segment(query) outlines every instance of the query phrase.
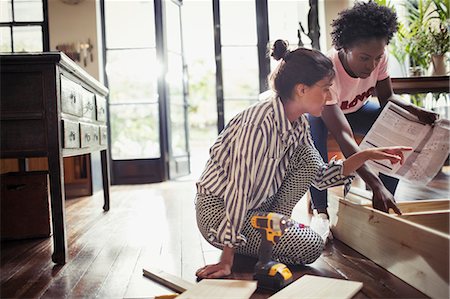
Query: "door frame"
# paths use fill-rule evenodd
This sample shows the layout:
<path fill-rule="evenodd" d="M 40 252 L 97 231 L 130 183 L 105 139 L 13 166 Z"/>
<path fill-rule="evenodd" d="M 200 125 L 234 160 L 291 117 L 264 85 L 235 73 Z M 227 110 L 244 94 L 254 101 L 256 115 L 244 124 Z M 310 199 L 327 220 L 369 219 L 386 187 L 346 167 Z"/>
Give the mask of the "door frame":
<path fill-rule="evenodd" d="M 165 15 L 165 1 L 171 1 L 179 6 L 183 5 L 181 1 L 173 0 L 153 0 L 154 6 L 156 57 L 158 61 L 161 61 L 161 73 L 158 77 L 157 82 L 158 98 L 159 132 L 160 158 L 130 159 L 113 160 L 111 155 L 109 158 L 110 164 L 111 184 L 137 184 L 161 182 L 176 177 L 173 170 L 177 167 L 176 157 L 172 157 L 170 150 L 170 100 L 168 92 L 168 85 L 165 79 L 167 71 L 167 54 L 166 31 L 164 13 Z M 106 71 L 106 39 L 105 16 L 105 0 L 100 0 L 101 28 L 103 47 L 102 51 L 103 59 L 103 64 L 104 84 L 108 87 L 108 79 Z M 108 145 L 111 153 L 111 127 L 109 124 L 108 129 Z M 190 162 L 189 143 L 187 143 L 187 168 L 190 169 Z M 187 89 L 184 83 L 183 90 L 185 105 L 187 109 Z M 108 123 L 110 120 L 110 112 L 109 105 L 107 106 Z M 186 123 L 185 121 L 186 134 L 188 134 L 187 126 L 187 113 L 185 112 Z M 185 66 L 184 55 L 182 55 L 183 61 L 183 71 L 185 71 Z M 188 140 L 188 135 L 186 135 L 186 139 Z"/>

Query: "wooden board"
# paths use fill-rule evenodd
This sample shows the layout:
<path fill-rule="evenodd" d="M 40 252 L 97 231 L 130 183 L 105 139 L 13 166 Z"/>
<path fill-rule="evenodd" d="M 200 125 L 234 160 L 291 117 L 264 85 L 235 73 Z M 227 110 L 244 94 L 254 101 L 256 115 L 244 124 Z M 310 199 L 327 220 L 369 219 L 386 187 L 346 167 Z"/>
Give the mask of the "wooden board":
<path fill-rule="evenodd" d="M 348 201 L 331 194 L 329 202 L 329 212 L 333 235 L 338 239 L 427 295 L 434 298 L 449 298 L 449 249 L 450 237 L 448 233 L 444 233 L 447 225 L 432 221 L 433 214 L 438 214 L 442 221 L 448 219 L 439 212 L 443 209 L 448 209 L 449 200 L 439 200 L 404 202 L 400 203 L 400 208 L 406 213 L 403 217 L 378 211 L 365 204 L 356 204 L 359 200 L 356 195 L 348 194 Z M 408 215 L 409 212 L 419 216 Z M 415 218 L 415 222 L 407 219 Z"/>
<path fill-rule="evenodd" d="M 159 269 L 143 269 L 143 275 L 148 278 L 155 281 L 168 288 L 179 293 L 182 293 L 187 290 L 195 286 L 195 284 L 184 280 L 178 277 L 165 272 Z"/>
<path fill-rule="evenodd" d="M 177 299 L 189 298 L 190 299 L 208 299 L 212 298 L 217 299 L 227 299 L 231 298 L 236 299 L 248 299 L 253 293 L 257 287 L 257 282 L 255 281 L 236 280 L 222 279 L 203 279 L 198 283 L 181 294 Z"/>
<path fill-rule="evenodd" d="M 309 275 L 305 275 L 272 296 L 268 299 L 287 299 L 310 298 L 322 298 L 345 299 L 352 298 L 362 287 L 364 285 L 360 282 L 351 281 L 340 279 L 331 278 Z"/>
<path fill-rule="evenodd" d="M 442 232 L 449 235 L 449 230 L 450 210 L 440 210 L 436 211 L 416 212 L 404 213 L 398 216 L 397 217 L 431 228 Z"/>

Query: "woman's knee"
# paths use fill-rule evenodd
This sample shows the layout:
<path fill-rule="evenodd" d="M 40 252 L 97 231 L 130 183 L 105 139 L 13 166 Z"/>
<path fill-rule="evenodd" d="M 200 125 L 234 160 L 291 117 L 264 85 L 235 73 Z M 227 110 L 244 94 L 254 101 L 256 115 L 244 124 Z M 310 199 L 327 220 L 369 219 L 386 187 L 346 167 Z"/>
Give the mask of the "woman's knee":
<path fill-rule="evenodd" d="M 319 258 L 324 248 L 324 242 L 320 236 L 308 227 L 301 228 L 299 227 L 290 230 L 283 236 L 275 248 L 274 255 L 283 263 L 299 265 L 311 264 Z"/>

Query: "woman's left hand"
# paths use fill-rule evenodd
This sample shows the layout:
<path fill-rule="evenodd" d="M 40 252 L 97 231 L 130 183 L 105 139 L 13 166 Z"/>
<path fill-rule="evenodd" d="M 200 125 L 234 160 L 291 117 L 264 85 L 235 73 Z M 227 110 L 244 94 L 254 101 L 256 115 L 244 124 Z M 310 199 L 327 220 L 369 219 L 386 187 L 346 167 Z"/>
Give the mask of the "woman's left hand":
<path fill-rule="evenodd" d="M 403 164 L 404 160 L 404 157 L 403 152 L 406 151 L 411 151 L 412 149 L 411 147 L 399 146 L 392 146 L 394 147 L 389 147 L 373 148 L 365 150 L 368 154 L 370 160 L 381 160 L 386 159 L 390 160 L 392 164 L 394 164 L 398 163 Z"/>
<path fill-rule="evenodd" d="M 439 115 L 439 114 L 436 113 L 417 106 L 410 106 L 413 108 L 409 110 L 411 113 L 417 116 L 420 121 L 430 125 L 432 124 L 438 119 Z"/>
<path fill-rule="evenodd" d="M 201 279 L 208 278 L 220 278 L 225 277 L 231 274 L 231 269 L 232 265 L 226 263 L 220 262 L 216 264 L 207 265 L 201 268 L 196 271 L 196 276 Z"/>

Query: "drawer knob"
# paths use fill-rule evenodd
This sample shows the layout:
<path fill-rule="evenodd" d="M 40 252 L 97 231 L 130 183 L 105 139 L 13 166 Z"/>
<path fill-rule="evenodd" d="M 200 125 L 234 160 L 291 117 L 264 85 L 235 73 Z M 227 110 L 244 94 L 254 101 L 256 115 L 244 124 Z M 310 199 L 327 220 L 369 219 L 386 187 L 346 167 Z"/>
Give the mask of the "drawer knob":
<path fill-rule="evenodd" d="M 71 131 L 69 135 L 69 140 L 74 141 L 75 141 L 76 137 L 76 135 L 74 131 Z"/>
<path fill-rule="evenodd" d="M 70 95 L 70 99 L 71 99 L 73 103 L 76 103 L 76 98 L 75 94 L 71 93 Z"/>
<path fill-rule="evenodd" d="M 89 142 L 91 138 L 90 134 L 85 134 L 85 140 Z"/>

